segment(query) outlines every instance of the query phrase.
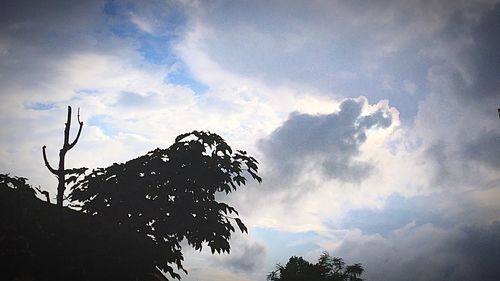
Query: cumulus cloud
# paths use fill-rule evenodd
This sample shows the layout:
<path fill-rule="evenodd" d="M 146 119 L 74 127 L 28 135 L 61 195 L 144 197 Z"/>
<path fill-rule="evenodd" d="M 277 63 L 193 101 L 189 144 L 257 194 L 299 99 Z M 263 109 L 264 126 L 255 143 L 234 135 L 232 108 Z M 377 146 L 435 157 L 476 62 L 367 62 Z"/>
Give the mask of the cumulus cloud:
<path fill-rule="evenodd" d="M 391 142 L 400 138 L 397 133 L 399 125 L 397 110 L 391 107 L 384 101 L 370 105 L 365 97 L 354 99 L 348 99 L 333 105 L 322 113 L 293 113 L 265 137 L 261 138 L 258 143 L 261 174 L 264 180 L 261 185 L 250 185 L 240 192 L 229 195 L 233 205 L 240 206 L 240 212 L 247 217 L 254 226 L 292 231 L 306 232 L 311 230 L 320 231 L 325 228 L 325 221 L 337 220 L 346 212 L 354 208 L 379 206 L 386 196 L 397 190 L 404 193 L 416 186 L 420 186 L 420 176 L 418 181 L 411 179 L 412 174 L 420 173 L 421 169 L 415 165 L 412 156 L 397 147 L 396 152 L 391 152 Z"/>
<path fill-rule="evenodd" d="M 316 170 L 320 169 L 323 176 L 346 182 L 360 182 L 371 174 L 373 167 L 371 163 L 356 160 L 360 147 L 366 140 L 368 131 L 374 129 L 386 129 L 392 124 L 392 116 L 388 108 L 380 108 L 375 111 L 365 115 L 362 108 L 368 103 L 364 97 L 357 100 L 349 99 L 344 101 L 340 104 L 338 112 L 322 115 L 301 114 L 296 112 L 292 113 L 285 122 L 267 137 L 260 141 L 260 148 L 272 167 L 273 177 L 293 177 L 301 174 L 304 168 L 310 165 Z"/>

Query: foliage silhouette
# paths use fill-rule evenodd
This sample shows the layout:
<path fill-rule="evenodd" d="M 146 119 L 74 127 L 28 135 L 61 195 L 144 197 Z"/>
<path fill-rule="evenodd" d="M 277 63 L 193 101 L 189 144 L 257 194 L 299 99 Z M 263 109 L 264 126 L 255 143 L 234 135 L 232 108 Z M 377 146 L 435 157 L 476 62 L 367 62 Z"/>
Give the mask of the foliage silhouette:
<path fill-rule="evenodd" d="M 78 181 L 71 187 L 70 198 L 73 206 L 78 206 L 83 212 L 106 222 L 120 233 L 135 233 L 143 240 L 154 245 L 153 250 L 150 254 L 152 264 L 175 278 L 180 279 L 180 275 L 170 266 L 175 264 L 178 270 L 186 271 L 182 265 L 183 256 L 180 243 L 185 239 L 189 245 L 200 251 L 205 242 L 213 253 L 230 252 L 229 240 L 235 228 L 231 222 L 236 222 L 237 227 L 243 232 L 247 232 L 247 228 L 237 216 L 238 212 L 232 207 L 217 200 L 216 193 L 230 193 L 246 183 L 249 176 L 261 183 L 256 160 L 243 151 L 233 151 L 227 143 L 218 135 L 207 132 L 194 131 L 177 137 L 174 144 L 166 149 L 156 149 L 142 156 L 122 164 L 114 164 L 107 168 L 96 169 Z"/>
<path fill-rule="evenodd" d="M 34 197 L 36 195 L 36 191 L 27 183 L 27 178 L 12 176 L 8 174 L 0 174 L 0 190 L 11 189 L 17 190 L 19 194 L 21 194 L 24 196 L 30 197 Z"/>
<path fill-rule="evenodd" d="M 337 257 L 333 257 L 325 251 L 320 257 L 317 263 L 313 264 L 305 260 L 301 257 L 292 256 L 284 267 L 280 264 L 276 265 L 276 269 L 268 274 L 267 279 L 269 281 L 359 281 L 363 280 L 360 277 L 364 270 L 361 264 L 357 263 L 346 266 L 342 258 Z"/>

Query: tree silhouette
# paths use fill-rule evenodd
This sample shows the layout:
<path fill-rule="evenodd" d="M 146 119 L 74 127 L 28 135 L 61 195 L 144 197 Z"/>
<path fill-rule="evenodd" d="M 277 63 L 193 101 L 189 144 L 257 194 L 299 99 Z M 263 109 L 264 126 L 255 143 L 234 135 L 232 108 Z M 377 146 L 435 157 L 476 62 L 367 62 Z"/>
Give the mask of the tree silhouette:
<path fill-rule="evenodd" d="M 93 170 L 82 178 L 72 173 L 65 182 L 71 182 L 69 197 L 72 208 L 65 208 L 42 201 L 35 196 L 36 190 L 26 183 L 26 179 L 0 174 L 0 265 L 0 280 L 70 280 L 81 281 L 96 280 L 149 281 L 166 279 L 159 269 L 180 280 L 179 270 L 186 272 L 182 265 L 183 257 L 180 244 L 183 240 L 200 251 L 206 245 L 214 252 L 230 252 L 229 240 L 236 227 L 243 232 L 248 232 L 234 208 L 220 201 L 220 194 L 229 193 L 246 184 L 250 177 L 261 183 L 256 160 L 243 151 L 234 151 L 220 136 L 207 132 L 194 131 L 177 137 L 174 144 L 166 149 L 156 149 L 142 156 L 127 162 Z"/>
<path fill-rule="evenodd" d="M 199 251 L 205 242 L 213 253 L 230 252 L 229 240 L 234 229 L 233 221 L 242 232 L 247 232 L 247 228 L 238 217 L 237 211 L 232 207 L 217 200 L 217 193 L 230 193 L 246 183 L 249 176 L 261 183 L 256 160 L 245 152 L 239 150 L 234 152 L 221 136 L 207 132 L 194 131 L 177 137 L 174 144 L 166 149 L 156 149 L 142 156 L 122 164 L 114 164 L 107 168 L 96 169 L 74 184 L 71 188 L 70 199 L 73 205 L 78 205 L 82 212 L 105 221 L 114 227 L 118 233 L 137 233 L 144 240 L 154 244 L 154 251 L 150 255 L 152 264 L 177 279 L 181 278 L 170 265 L 176 264 L 178 270 L 186 272 L 182 265 L 183 256 L 180 243 L 185 239 L 189 245 Z"/>
<path fill-rule="evenodd" d="M 138 281 L 168 280 L 153 267 L 151 255 L 156 252 L 155 245 L 144 239 L 137 233 L 117 232 L 115 228 L 106 221 L 68 208 L 64 208 L 42 201 L 35 196 L 35 189 L 26 183 L 26 179 L 0 174 L 0 280 L 36 280 L 45 281 L 54 280 L 93 281 L 106 280 Z"/>
<path fill-rule="evenodd" d="M 360 277 L 364 270 L 363 269 L 361 264 L 357 263 L 346 266 L 342 258 L 336 257 L 332 257 L 329 253 L 325 252 L 319 258 L 317 263 L 313 264 L 305 260 L 301 257 L 292 256 L 285 266 L 278 264 L 275 270 L 269 273 L 267 277 L 267 281 L 362 281 Z"/>
<path fill-rule="evenodd" d="M 185 241 L 197 250 L 207 245 L 213 253 L 230 252 L 229 239 L 237 226 L 241 232 L 248 232 L 236 210 L 220 200 L 220 194 L 227 194 L 246 184 L 249 177 L 261 183 L 262 179 L 258 175 L 258 162 L 244 151 L 239 150 L 233 151 L 223 138 L 210 132 L 194 131 L 177 137 L 173 145 L 166 149 L 156 149 L 144 155 L 124 163 L 96 169 L 86 174 L 87 168 L 65 169 L 65 156 L 76 144 L 80 137 L 83 125 L 78 114 L 79 129 L 74 140 L 69 142 L 72 111 L 68 105 L 67 121 L 65 125 L 63 146 L 60 150 L 58 169 L 54 169 L 47 159 L 46 146 L 41 147 L 45 166 L 58 178 L 57 205 L 50 204 L 48 192 L 35 188 L 47 197 L 47 202 L 40 201 L 35 195 L 36 191 L 23 178 L 0 175 L 0 263 L 9 265 L 8 280 L 27 277 L 36 280 L 165 280 L 165 276 L 158 271 L 168 272 L 173 278 L 181 279 L 174 266 L 187 273 L 182 264 L 181 242 Z M 68 197 L 64 196 L 67 184 L 72 184 Z M 71 208 L 63 208 L 63 201 L 69 199 Z"/>
<path fill-rule="evenodd" d="M 67 115 L 67 120 L 65 124 L 64 136 L 64 140 L 63 145 L 59 153 L 59 162 L 57 170 L 52 167 L 49 162 L 47 158 L 45 144 L 42 148 L 42 151 L 44 162 L 49 171 L 53 174 L 58 178 L 57 197 L 57 204 L 59 207 L 63 207 L 64 194 L 66 187 L 66 175 L 74 173 L 76 174 L 80 174 L 84 172 L 86 168 L 74 169 L 65 169 L 65 159 L 66 153 L 74 147 L 78 141 L 82 130 L 83 124 L 80 120 L 79 109 L 78 110 L 77 119 L 78 117 L 79 128 L 76 136 L 73 142 L 70 143 L 69 138 L 71 123 L 72 111 L 71 106 L 68 106 Z M 47 191 L 42 192 L 46 197 L 48 202 L 50 202 L 49 196 Z"/>

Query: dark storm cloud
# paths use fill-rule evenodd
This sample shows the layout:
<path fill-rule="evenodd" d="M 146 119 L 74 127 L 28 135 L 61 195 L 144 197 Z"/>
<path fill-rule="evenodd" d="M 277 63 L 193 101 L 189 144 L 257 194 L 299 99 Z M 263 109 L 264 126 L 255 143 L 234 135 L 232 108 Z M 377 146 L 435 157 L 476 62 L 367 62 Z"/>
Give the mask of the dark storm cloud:
<path fill-rule="evenodd" d="M 500 39 L 492 34 L 500 34 L 500 4 L 496 4 L 491 10 L 487 10 L 483 12 L 477 25 L 471 26 L 463 23 L 458 19 L 447 24 L 453 25 L 456 31 L 447 35 L 448 39 L 447 43 L 452 50 L 453 45 L 457 44 L 467 39 L 472 40 L 471 44 L 468 44 L 459 52 L 461 68 L 449 69 L 444 70 L 448 73 L 447 82 L 455 85 L 453 94 L 465 104 L 471 106 L 475 106 L 487 100 L 496 99 L 500 98 L 500 75 L 498 75 L 498 69 L 500 69 Z M 465 17 L 467 15 L 463 14 L 455 18 Z"/>
<path fill-rule="evenodd" d="M 449 27 L 440 39 L 441 49 L 446 51 L 441 54 L 442 61 L 434 65 L 428 73 L 429 81 L 433 96 L 422 107 L 432 106 L 420 114 L 432 116 L 427 121 L 434 119 L 435 123 L 426 124 L 438 137 L 428 144 L 427 155 L 435 162 L 436 171 L 433 183 L 443 186 L 468 185 L 478 189 L 482 188 L 482 180 L 484 176 L 478 173 L 478 167 L 487 167 L 494 173 L 500 169 L 500 134 L 498 130 L 498 115 L 496 111 L 500 97 L 500 76 L 497 71 L 500 67 L 500 39 L 492 34 L 500 34 L 500 4 L 496 3 L 491 9 L 486 9 L 474 24 L 463 20 L 466 16 L 466 11 L 453 17 L 446 25 Z M 449 123 L 448 127 L 443 125 Z"/>
<path fill-rule="evenodd" d="M 472 225 L 443 228 L 435 227 L 429 224 L 419 225 L 410 225 L 395 231 L 387 237 L 375 236 L 353 236 L 346 239 L 336 253 L 362 263 L 367 271 L 364 277 L 368 280 L 402 281 L 407 280 L 417 281 L 470 280 L 497 280 L 500 272 L 500 224 L 498 221 L 485 226 Z"/>
<path fill-rule="evenodd" d="M 268 160 L 272 170 L 281 177 L 292 177 L 298 175 L 304 167 L 311 163 L 319 168 L 324 176 L 346 182 L 360 182 L 369 175 L 373 168 L 369 162 L 361 162 L 354 159 L 359 153 L 359 148 L 367 139 L 366 131 L 373 128 L 388 128 L 392 122 L 391 115 L 384 109 L 380 109 L 366 116 L 361 115 L 363 106 L 366 101 L 362 99 L 358 100 L 346 99 L 340 106 L 340 112 L 323 115 L 316 115 L 292 113 L 287 120 L 268 137 L 260 141 L 260 149 Z"/>
<path fill-rule="evenodd" d="M 478 23 L 474 24 L 463 20 L 466 16 L 466 10 L 454 17 L 445 24 L 450 28 L 445 28 L 439 40 L 441 48 L 449 52 L 440 55 L 441 62 L 436 62 L 430 69 L 428 75 L 431 79 L 431 87 L 440 91 L 449 91 L 457 100 L 465 105 L 477 107 L 486 101 L 490 101 L 500 98 L 500 77 L 497 73 L 500 66 L 500 39 L 491 34 L 500 34 L 500 4 L 496 4 L 491 10 L 485 10 L 481 15 Z"/>

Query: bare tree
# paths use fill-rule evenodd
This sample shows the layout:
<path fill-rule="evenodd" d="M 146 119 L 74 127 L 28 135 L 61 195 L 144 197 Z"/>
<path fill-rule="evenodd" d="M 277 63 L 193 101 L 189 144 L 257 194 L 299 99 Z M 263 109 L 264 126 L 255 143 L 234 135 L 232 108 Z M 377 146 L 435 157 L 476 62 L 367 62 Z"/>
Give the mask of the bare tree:
<path fill-rule="evenodd" d="M 52 167 L 47 159 L 46 152 L 46 147 L 45 145 L 42 147 L 43 157 L 45 164 L 49 171 L 55 175 L 58 179 L 57 196 L 57 205 L 61 207 L 63 206 L 64 192 L 65 191 L 66 175 L 71 173 L 74 171 L 71 169 L 65 169 L 65 159 L 66 153 L 76 145 L 80 136 L 84 122 L 80 121 L 79 108 L 77 115 L 79 126 L 78 132 L 74 141 L 70 143 L 69 140 L 71 121 L 72 111 L 71 106 L 68 106 L 67 121 L 65 124 L 64 137 L 64 142 L 62 147 L 59 153 L 59 164 L 57 170 Z"/>

